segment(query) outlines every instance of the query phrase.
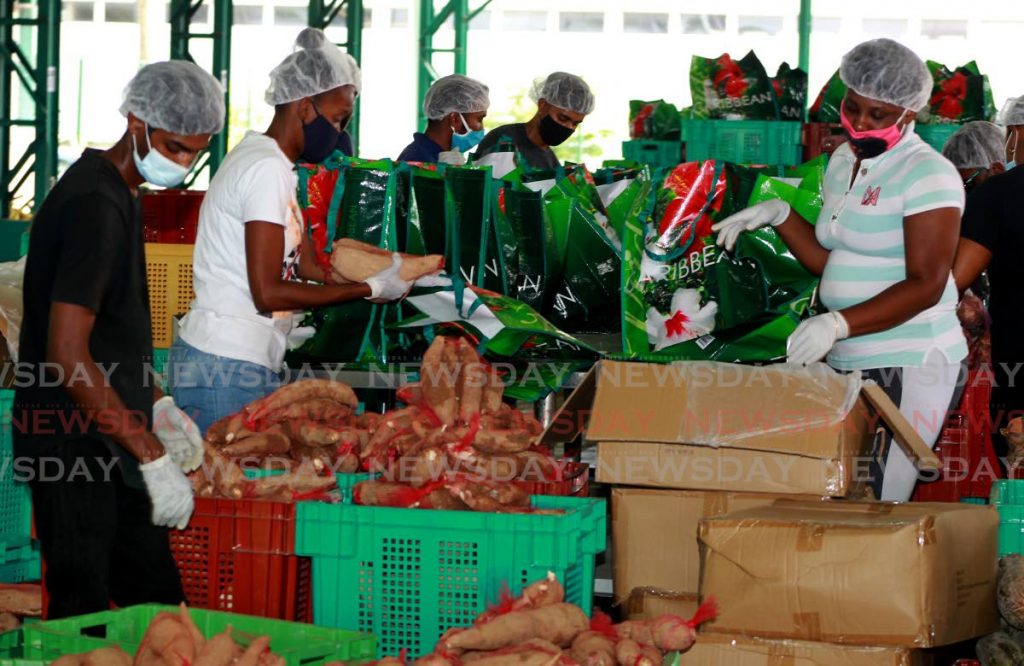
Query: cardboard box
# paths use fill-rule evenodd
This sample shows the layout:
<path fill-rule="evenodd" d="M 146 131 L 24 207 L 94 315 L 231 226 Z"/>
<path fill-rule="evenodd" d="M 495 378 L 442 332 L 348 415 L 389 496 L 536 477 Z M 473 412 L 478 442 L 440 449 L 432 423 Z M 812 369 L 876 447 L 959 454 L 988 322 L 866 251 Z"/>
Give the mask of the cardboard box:
<path fill-rule="evenodd" d="M 992 507 L 949 503 L 913 503 L 815 502 L 780 500 L 773 505 L 700 521 L 703 561 L 701 595 L 717 597 L 720 613 L 714 627 L 715 633 L 863 645 L 895 645 L 926 648 L 951 644 L 995 632 L 999 624 L 995 598 L 999 517 Z"/>
<path fill-rule="evenodd" d="M 701 634 L 693 647 L 679 657 L 679 666 L 923 666 L 927 659 L 917 651 L 902 647 L 873 647 L 847 646 L 812 642 L 751 639 L 710 634 Z"/>
<path fill-rule="evenodd" d="M 625 620 L 645 620 L 654 619 L 664 615 L 674 615 L 688 619 L 695 615 L 700 605 L 699 596 L 695 594 L 679 594 L 653 588 L 638 588 L 633 589 L 629 596 L 620 604 Z M 706 626 L 712 626 L 709 622 Z"/>
<path fill-rule="evenodd" d="M 656 588 L 667 594 L 698 594 L 700 581 L 700 551 L 698 531 L 700 519 L 720 516 L 733 512 L 772 504 L 781 495 L 695 491 L 684 491 L 618 487 L 612 490 L 614 593 L 617 602 L 622 603 L 637 588 Z"/>
<path fill-rule="evenodd" d="M 570 440 L 585 427 L 585 438 L 598 444 L 597 479 L 603 483 L 703 490 L 718 490 L 839 497 L 861 496 L 874 437 L 883 420 L 897 431 L 901 445 L 916 446 L 915 455 L 937 468 L 937 460 L 882 392 L 862 389 L 858 379 L 837 373 L 823 365 L 800 368 L 785 366 L 754 367 L 720 363 L 690 362 L 671 365 L 601 362 L 593 369 L 556 416 L 541 442 L 551 444 Z M 885 407 L 880 416 L 872 406 L 878 403 Z"/>

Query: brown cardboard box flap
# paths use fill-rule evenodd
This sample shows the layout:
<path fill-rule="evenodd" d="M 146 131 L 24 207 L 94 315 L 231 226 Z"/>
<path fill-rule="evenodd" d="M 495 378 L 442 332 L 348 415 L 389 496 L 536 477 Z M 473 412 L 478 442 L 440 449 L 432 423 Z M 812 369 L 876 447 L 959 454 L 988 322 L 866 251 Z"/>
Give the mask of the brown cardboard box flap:
<path fill-rule="evenodd" d="M 843 422 L 858 400 L 861 381 L 852 375 L 842 375 L 821 364 L 804 368 L 782 365 L 753 367 L 726 363 L 692 362 L 664 365 L 614 362 L 602 362 L 597 369 L 597 387 L 586 438 L 594 441 L 661 442 L 750 449 L 821 457 L 821 437 L 833 438 L 843 430 Z"/>
<path fill-rule="evenodd" d="M 651 587 L 639 587 L 632 590 L 628 596 L 621 604 L 624 617 L 628 620 L 644 620 L 655 619 L 664 615 L 673 615 L 688 619 L 695 615 L 700 605 L 699 595 L 678 593 Z"/>
<path fill-rule="evenodd" d="M 700 580 L 700 551 L 698 533 L 699 521 L 703 518 L 723 516 L 731 512 L 768 505 L 785 496 L 771 494 L 664 490 L 641 488 L 616 487 L 611 490 L 611 504 L 613 537 L 614 593 L 616 602 L 626 604 L 626 599 L 640 589 L 657 589 L 667 594 L 698 595 Z M 655 603 L 646 595 L 644 599 L 649 607 Z"/>
<path fill-rule="evenodd" d="M 871 647 L 849 646 L 799 641 L 770 640 L 701 633 L 694 647 L 680 656 L 679 665 L 684 666 L 918 666 L 925 661 L 918 652 L 904 647 Z"/>
<path fill-rule="evenodd" d="M 867 645 L 940 646 L 988 634 L 999 626 L 995 600 L 998 516 L 990 507 L 958 504 L 895 504 L 840 502 L 809 502 L 782 500 L 769 507 L 756 508 L 701 521 L 700 531 L 703 551 L 701 594 L 718 598 L 721 612 L 714 629 L 717 633 Z"/>

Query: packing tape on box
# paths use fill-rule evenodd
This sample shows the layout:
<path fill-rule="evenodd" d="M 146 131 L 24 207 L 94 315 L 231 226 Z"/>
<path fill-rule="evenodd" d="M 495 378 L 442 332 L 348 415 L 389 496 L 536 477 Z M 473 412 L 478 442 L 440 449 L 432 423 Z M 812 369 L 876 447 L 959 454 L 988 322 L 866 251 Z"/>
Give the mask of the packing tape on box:
<path fill-rule="evenodd" d="M 703 517 L 716 517 L 729 513 L 729 501 L 728 496 L 724 493 L 710 492 L 705 494 L 703 505 Z"/>
<path fill-rule="evenodd" d="M 793 616 L 793 626 L 798 635 L 811 641 L 822 642 L 822 637 L 820 614 L 816 612 L 808 613 L 795 613 Z"/>
<path fill-rule="evenodd" d="M 796 666 L 796 660 L 795 651 L 790 645 L 783 643 L 773 643 L 769 649 L 768 658 L 766 666 Z"/>
<path fill-rule="evenodd" d="M 809 524 L 801 524 L 798 529 L 796 548 L 798 552 L 815 552 L 820 551 L 823 547 L 823 542 L 826 529 L 825 525 Z"/>

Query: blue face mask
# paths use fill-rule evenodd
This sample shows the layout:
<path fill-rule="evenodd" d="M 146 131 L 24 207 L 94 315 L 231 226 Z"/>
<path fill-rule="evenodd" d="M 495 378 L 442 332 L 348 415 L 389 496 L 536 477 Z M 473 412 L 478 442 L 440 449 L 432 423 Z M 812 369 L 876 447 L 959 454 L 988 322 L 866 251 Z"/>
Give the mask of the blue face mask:
<path fill-rule="evenodd" d="M 144 128 L 148 148 L 148 152 L 145 158 L 140 158 L 136 139 L 133 134 L 133 157 L 136 168 L 145 181 L 151 184 L 162 187 L 175 187 L 183 182 L 191 169 L 183 166 L 165 156 L 153 147 L 149 138 L 149 130 L 148 125 Z"/>
<path fill-rule="evenodd" d="M 483 129 L 477 130 L 469 130 L 468 124 L 462 114 L 458 114 L 466 131 L 462 133 L 455 132 L 453 127 L 452 148 L 463 152 L 467 152 L 471 150 L 481 142 L 485 136 L 485 132 Z"/>

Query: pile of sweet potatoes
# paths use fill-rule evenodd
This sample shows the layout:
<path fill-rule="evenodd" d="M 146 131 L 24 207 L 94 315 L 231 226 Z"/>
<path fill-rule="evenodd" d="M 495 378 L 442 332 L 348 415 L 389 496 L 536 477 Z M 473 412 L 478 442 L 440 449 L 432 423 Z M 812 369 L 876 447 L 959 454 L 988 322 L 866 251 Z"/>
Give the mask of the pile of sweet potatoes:
<path fill-rule="evenodd" d="M 536 419 L 503 403 L 504 382 L 465 338 L 437 337 L 423 357 L 419 383 L 404 386 L 398 396 L 408 407 L 386 413 L 360 454 L 364 469 L 381 473 L 381 479 L 356 486 L 355 502 L 368 505 L 487 511 L 529 511 L 529 497 L 519 484 L 554 480 L 562 471 L 564 466 L 534 444 L 543 429 Z"/>
<path fill-rule="evenodd" d="M 550 573 L 548 578 L 527 586 L 519 597 L 510 599 L 478 616 L 472 627 L 449 630 L 441 639 L 432 654 L 420 658 L 414 666 L 566 666 L 660 666 L 666 653 L 687 651 L 696 641 L 696 628 L 716 615 L 714 603 L 709 601 L 689 620 L 667 614 L 654 620 L 624 622 L 616 625 L 599 612 L 592 622 L 577 606 L 566 603 L 563 586 Z"/>
<path fill-rule="evenodd" d="M 20 627 L 24 618 L 29 617 L 42 617 L 42 590 L 39 583 L 32 584 L 6 584 L 0 585 L 0 633 L 14 630 Z"/>
<path fill-rule="evenodd" d="M 207 639 L 192 620 L 183 603 L 179 613 L 165 612 L 158 613 L 149 624 L 138 649 L 134 655 L 129 655 L 118 647 L 98 649 L 85 654 L 65 655 L 51 663 L 58 666 L 284 666 L 286 660 L 270 652 L 270 638 L 264 637 L 255 638 L 244 648 L 237 643 L 230 629 Z"/>
<path fill-rule="evenodd" d="M 256 498 L 287 500 L 328 490 L 335 485 L 335 473 L 353 473 L 359 468 L 359 449 L 368 442 L 380 416 L 375 414 L 354 415 L 358 402 L 350 386 L 332 380 L 310 379 L 288 384 L 264 399 L 253 402 L 238 413 L 214 423 L 205 435 L 206 456 L 203 466 L 192 475 L 194 492 L 199 497 Z M 248 482 L 242 470 L 247 467 L 281 470 L 285 473 Z"/>

